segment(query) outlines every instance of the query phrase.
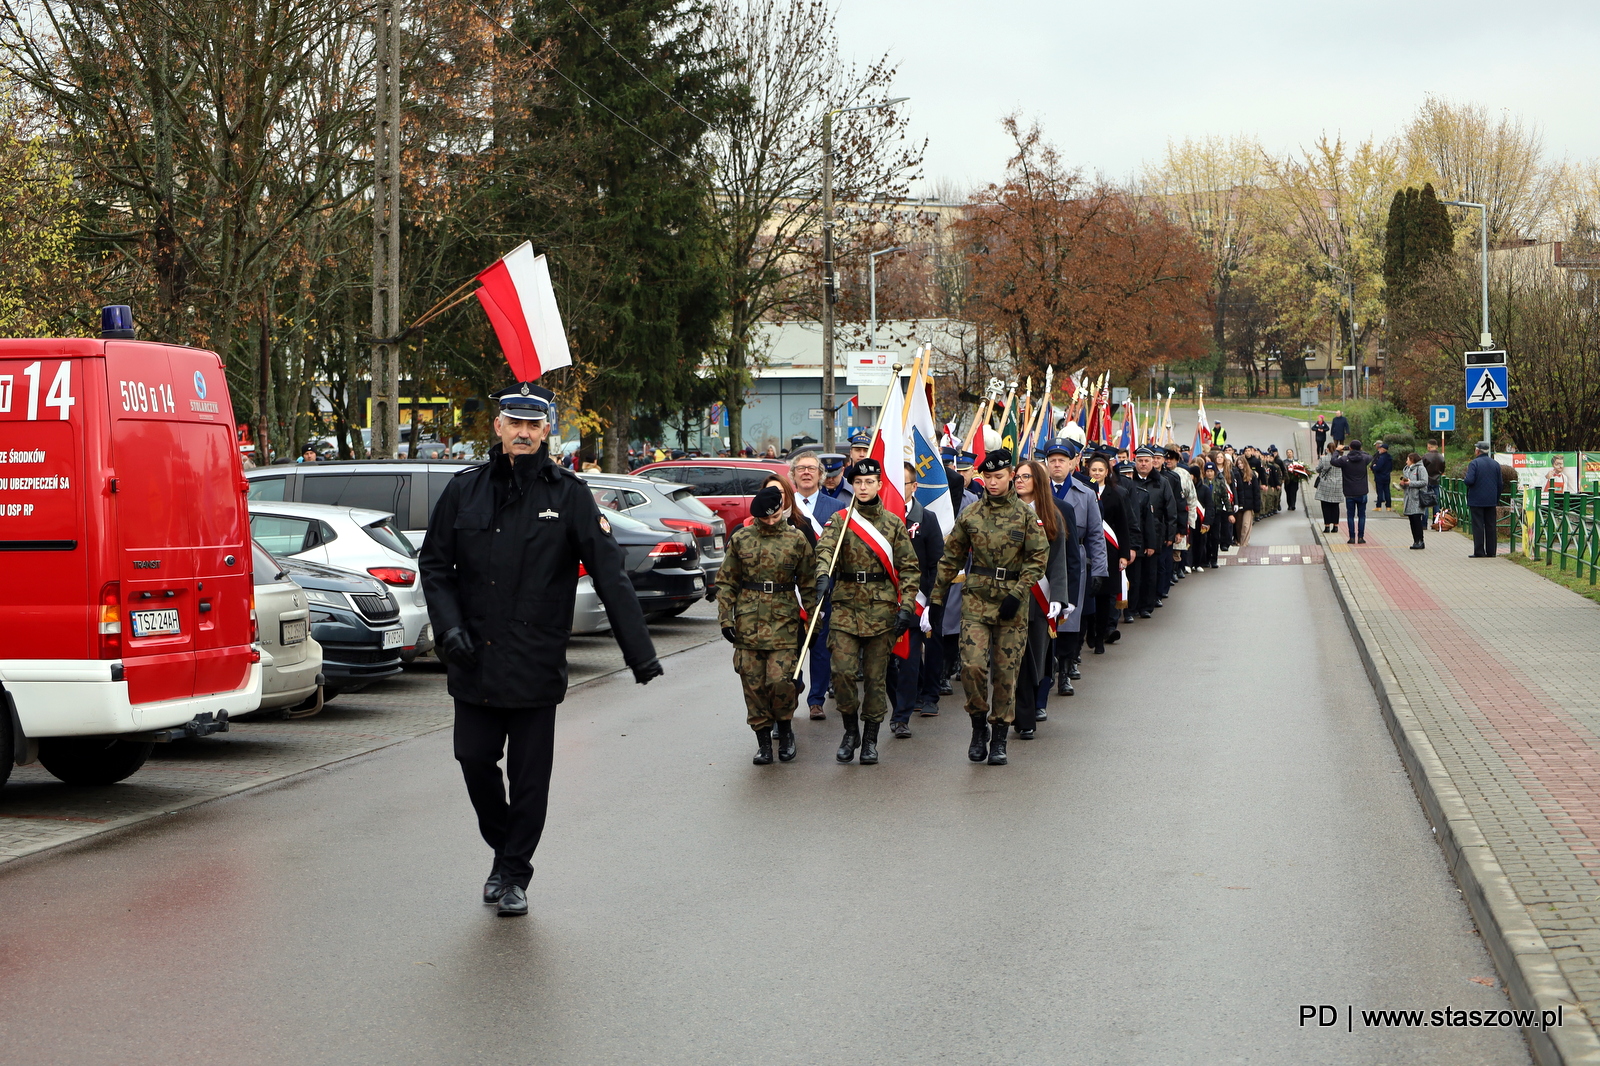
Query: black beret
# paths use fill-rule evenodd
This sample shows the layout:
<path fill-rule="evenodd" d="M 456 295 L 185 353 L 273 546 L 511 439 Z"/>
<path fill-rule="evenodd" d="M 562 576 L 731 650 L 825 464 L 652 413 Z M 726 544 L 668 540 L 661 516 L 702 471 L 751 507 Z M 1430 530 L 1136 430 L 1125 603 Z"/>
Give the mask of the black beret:
<path fill-rule="evenodd" d="M 876 460 L 870 457 L 864 457 L 845 471 L 847 481 L 853 481 L 856 477 L 867 476 L 881 476 L 882 472 L 881 464 Z"/>
<path fill-rule="evenodd" d="M 783 505 L 784 494 L 780 487 L 772 485 L 761 488 L 753 497 L 750 507 L 750 512 L 753 517 L 760 518 L 769 517 L 780 512 Z"/>
<path fill-rule="evenodd" d="M 1013 457 L 1009 449 L 1001 447 L 987 453 L 983 462 L 978 468 L 980 473 L 991 473 L 1011 468 L 1013 464 Z"/>

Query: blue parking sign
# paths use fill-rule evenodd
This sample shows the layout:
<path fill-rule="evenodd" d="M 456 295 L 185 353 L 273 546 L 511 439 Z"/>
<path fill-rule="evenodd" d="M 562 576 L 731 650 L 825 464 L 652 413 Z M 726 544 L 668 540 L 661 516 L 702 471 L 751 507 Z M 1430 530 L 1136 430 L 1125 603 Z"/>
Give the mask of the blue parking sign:
<path fill-rule="evenodd" d="M 1455 405 L 1431 405 L 1429 409 L 1429 432 L 1451 432 L 1455 430 Z"/>
<path fill-rule="evenodd" d="M 1466 408 L 1471 409 L 1499 409 L 1509 407 L 1507 366 L 1472 366 L 1466 368 Z"/>

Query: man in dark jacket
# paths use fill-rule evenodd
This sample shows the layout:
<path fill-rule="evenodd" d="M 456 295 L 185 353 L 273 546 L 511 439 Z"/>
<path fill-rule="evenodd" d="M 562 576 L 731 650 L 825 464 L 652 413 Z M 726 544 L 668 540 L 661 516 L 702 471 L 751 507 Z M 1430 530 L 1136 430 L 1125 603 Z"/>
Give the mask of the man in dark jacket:
<path fill-rule="evenodd" d="M 1338 410 L 1330 426 L 1330 434 L 1335 443 L 1342 445 L 1349 433 L 1349 424 L 1347 419 L 1343 414 L 1342 410 Z"/>
<path fill-rule="evenodd" d="M 1497 553 L 1497 533 L 1498 507 L 1502 485 L 1501 466 L 1490 456 L 1490 442 L 1481 441 L 1476 444 L 1476 454 L 1465 470 L 1463 479 L 1467 487 L 1467 501 L 1470 508 L 1474 542 L 1473 558 L 1494 557 Z"/>
<path fill-rule="evenodd" d="M 1330 429 L 1329 424 L 1324 416 L 1319 414 L 1317 420 L 1310 426 L 1315 438 L 1315 455 L 1319 456 L 1325 453 L 1326 439 Z"/>
<path fill-rule="evenodd" d="M 1438 508 L 1437 498 L 1439 483 L 1446 470 L 1446 459 L 1437 441 L 1428 440 L 1422 463 L 1427 474 L 1429 490 L 1434 494 L 1435 504 L 1429 509 L 1431 521 L 1432 514 L 1437 512 Z"/>
<path fill-rule="evenodd" d="M 1107 448 L 1093 451 L 1086 465 L 1090 484 L 1096 494 L 1102 517 L 1108 575 L 1103 586 L 1092 595 L 1086 639 L 1098 655 L 1103 653 L 1105 643 L 1114 643 L 1119 639 L 1117 602 L 1122 598 L 1123 574 L 1133 555 L 1134 538 L 1128 523 L 1125 492 L 1114 469 L 1114 452 L 1107 454 Z"/>
<path fill-rule="evenodd" d="M 1394 461 L 1385 443 L 1379 440 L 1372 458 L 1371 469 L 1374 484 L 1376 488 L 1375 509 L 1380 510 L 1387 508 L 1392 511 L 1392 477 L 1394 466 Z"/>
<path fill-rule="evenodd" d="M 1123 621 L 1152 617 L 1160 596 L 1158 554 L 1166 547 L 1167 498 L 1165 481 L 1154 469 L 1156 461 L 1153 447 L 1144 446 L 1137 450 L 1132 477 L 1128 477 L 1130 522 L 1140 526 L 1142 547 L 1136 560 L 1129 568 L 1130 586 L 1128 610 Z"/>
<path fill-rule="evenodd" d="M 1331 464 L 1341 470 L 1346 503 L 1349 544 L 1364 544 L 1364 531 L 1368 494 L 1368 470 L 1372 457 L 1361 450 L 1361 441 L 1352 439 L 1348 448 L 1333 456 Z"/>
<path fill-rule="evenodd" d="M 501 441 L 491 449 L 488 463 L 462 471 L 447 484 L 433 511 L 419 562 L 430 618 L 448 668 L 448 691 L 455 701 L 454 747 L 483 836 L 496 855 L 482 898 L 508 916 L 526 915 L 532 857 L 544 828 L 553 755 L 555 711 L 567 691 L 566 653 L 580 562 L 591 576 L 626 662 L 641 685 L 662 674 L 639 603 L 624 568 L 624 554 L 583 480 L 551 462 L 548 446 L 555 396 L 547 389 L 525 382 L 499 395 L 500 413 L 493 423 Z M 506 778 L 497 764 L 506 758 Z"/>
<path fill-rule="evenodd" d="M 937 517 L 927 511 L 915 496 L 918 480 L 915 466 L 908 461 L 904 465 L 904 497 L 908 503 L 905 522 L 920 569 L 919 588 L 923 609 L 916 626 L 908 631 L 909 651 L 905 660 L 890 655 L 888 677 L 889 695 L 893 709 L 890 725 L 891 735 L 902 739 L 910 737 L 909 722 L 914 709 L 930 717 L 938 713 L 939 680 L 943 675 L 943 644 L 936 627 L 942 620 L 942 608 L 936 609 L 926 601 L 935 580 L 939 559 L 943 556 L 944 540 Z"/>

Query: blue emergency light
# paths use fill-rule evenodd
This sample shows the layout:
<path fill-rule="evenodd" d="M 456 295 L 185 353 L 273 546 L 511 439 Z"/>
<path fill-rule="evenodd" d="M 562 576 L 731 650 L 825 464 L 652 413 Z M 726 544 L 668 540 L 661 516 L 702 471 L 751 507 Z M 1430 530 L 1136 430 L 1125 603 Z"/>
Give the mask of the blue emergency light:
<path fill-rule="evenodd" d="M 108 305 L 101 308 L 101 339 L 136 339 L 131 313 L 131 308 L 127 305 Z"/>

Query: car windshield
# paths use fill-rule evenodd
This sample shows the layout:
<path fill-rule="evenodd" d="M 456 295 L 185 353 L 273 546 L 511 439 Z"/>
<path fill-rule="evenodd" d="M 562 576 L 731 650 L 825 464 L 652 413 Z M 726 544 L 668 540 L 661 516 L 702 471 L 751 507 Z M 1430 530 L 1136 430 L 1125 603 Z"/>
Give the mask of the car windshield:
<path fill-rule="evenodd" d="M 362 527 L 367 535 L 376 542 L 389 549 L 410 558 L 417 557 L 417 550 L 399 529 L 394 526 L 388 517 Z"/>
<path fill-rule="evenodd" d="M 687 513 L 698 518 L 709 519 L 717 517 L 716 512 L 698 500 L 694 494 L 693 489 L 683 486 L 666 491 L 668 496 Z"/>

